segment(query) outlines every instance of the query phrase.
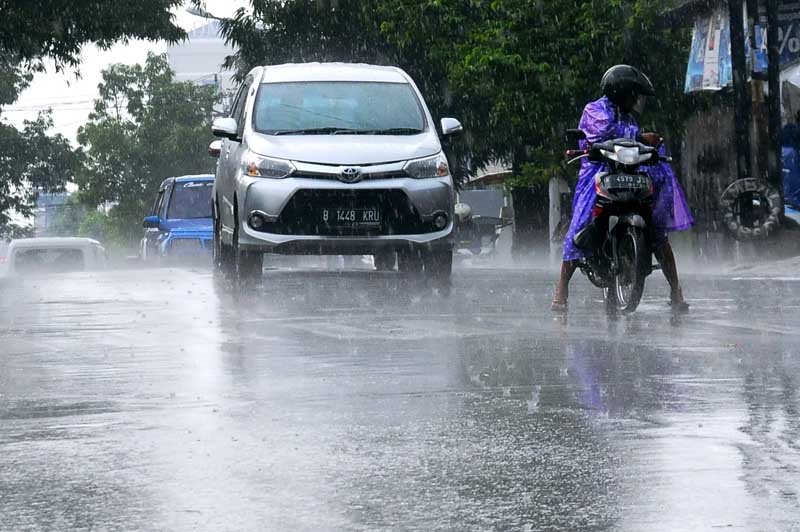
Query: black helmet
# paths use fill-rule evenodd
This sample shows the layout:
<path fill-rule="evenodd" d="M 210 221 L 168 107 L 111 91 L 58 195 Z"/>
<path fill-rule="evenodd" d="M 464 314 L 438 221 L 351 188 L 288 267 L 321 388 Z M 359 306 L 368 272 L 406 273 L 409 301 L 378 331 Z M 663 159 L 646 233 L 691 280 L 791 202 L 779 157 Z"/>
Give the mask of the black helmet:
<path fill-rule="evenodd" d="M 620 98 L 628 94 L 654 96 L 655 92 L 654 88 L 649 78 L 636 68 L 626 65 L 617 65 L 610 68 L 604 75 L 601 82 L 601 87 L 602 93 L 613 101 L 617 101 Z"/>

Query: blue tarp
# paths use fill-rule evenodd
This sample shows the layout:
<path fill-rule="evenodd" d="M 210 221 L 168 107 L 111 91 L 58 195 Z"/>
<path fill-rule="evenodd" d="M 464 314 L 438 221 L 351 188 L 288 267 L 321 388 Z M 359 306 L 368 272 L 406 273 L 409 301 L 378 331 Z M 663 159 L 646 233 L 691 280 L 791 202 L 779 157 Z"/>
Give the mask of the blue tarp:
<path fill-rule="evenodd" d="M 785 203 L 794 207 L 800 210 L 800 155 L 796 147 L 787 146 L 783 146 L 782 151 L 784 182 L 784 191 Z"/>

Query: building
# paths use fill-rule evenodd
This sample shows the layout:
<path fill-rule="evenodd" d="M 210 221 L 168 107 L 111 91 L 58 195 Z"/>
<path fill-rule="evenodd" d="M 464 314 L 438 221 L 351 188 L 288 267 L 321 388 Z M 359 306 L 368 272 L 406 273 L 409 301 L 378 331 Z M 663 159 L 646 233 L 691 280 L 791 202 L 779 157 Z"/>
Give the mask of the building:
<path fill-rule="evenodd" d="M 62 217 L 65 210 L 75 208 L 75 206 L 68 203 L 70 195 L 67 191 L 62 193 L 40 193 L 37 198 L 34 214 L 34 235 L 37 237 L 53 236 L 53 229 L 56 222 Z"/>
<path fill-rule="evenodd" d="M 214 20 L 188 33 L 187 40 L 168 47 L 167 53 L 170 66 L 175 73 L 175 81 L 184 82 L 189 82 L 201 85 L 215 85 L 224 97 L 217 112 L 221 113 L 226 109 L 235 88 L 234 71 L 224 69 L 223 65 L 227 57 L 234 55 L 237 50 L 226 44 L 220 33 L 220 23 Z"/>

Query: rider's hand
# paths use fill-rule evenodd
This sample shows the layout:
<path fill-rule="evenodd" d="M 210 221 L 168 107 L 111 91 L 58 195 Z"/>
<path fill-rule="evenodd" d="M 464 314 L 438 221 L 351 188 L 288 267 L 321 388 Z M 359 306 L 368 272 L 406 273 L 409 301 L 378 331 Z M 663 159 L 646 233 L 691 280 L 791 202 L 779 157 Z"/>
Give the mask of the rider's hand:
<path fill-rule="evenodd" d="M 660 146 L 663 142 L 663 138 L 659 135 L 655 133 L 641 133 L 640 138 L 642 143 L 652 147 L 656 147 Z"/>

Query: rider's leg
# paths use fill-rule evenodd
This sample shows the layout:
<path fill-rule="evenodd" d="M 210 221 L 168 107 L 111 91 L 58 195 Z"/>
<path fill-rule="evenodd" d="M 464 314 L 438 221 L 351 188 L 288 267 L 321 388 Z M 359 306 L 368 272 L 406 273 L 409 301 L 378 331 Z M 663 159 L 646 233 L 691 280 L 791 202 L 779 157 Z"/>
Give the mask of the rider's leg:
<path fill-rule="evenodd" d="M 552 310 L 562 310 L 566 307 L 568 298 L 569 284 L 570 281 L 577 268 L 577 261 L 563 261 L 561 266 L 560 277 L 557 285 L 554 299 L 552 303 Z"/>
<path fill-rule="evenodd" d="M 676 261 L 674 252 L 668 240 L 656 250 L 655 254 L 661 266 L 662 271 L 668 282 L 671 290 L 670 299 L 672 306 L 688 307 L 684 299 L 679 279 Z"/>

